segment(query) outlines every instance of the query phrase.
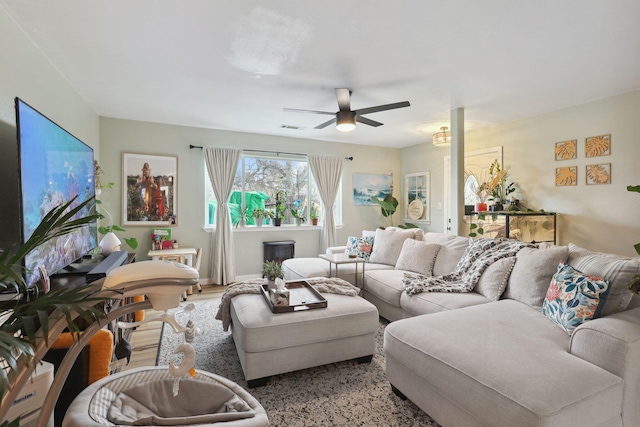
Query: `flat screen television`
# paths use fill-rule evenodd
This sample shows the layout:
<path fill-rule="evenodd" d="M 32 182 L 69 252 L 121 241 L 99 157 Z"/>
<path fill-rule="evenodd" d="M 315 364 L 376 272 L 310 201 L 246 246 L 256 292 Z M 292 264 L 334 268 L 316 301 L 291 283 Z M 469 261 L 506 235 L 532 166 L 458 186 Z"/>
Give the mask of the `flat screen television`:
<path fill-rule="evenodd" d="M 19 161 L 21 235 L 23 243 L 30 237 L 47 212 L 77 196 L 75 203 L 79 204 L 95 195 L 94 174 L 94 156 L 93 149 L 17 97 L 16 100 L 16 113 Z M 97 222 L 94 221 L 87 226 L 51 240 L 28 254 L 25 258 L 26 275 L 25 279 L 28 286 L 33 286 L 39 278 L 39 267 L 43 265 L 50 276 L 92 251 L 97 245 Z M 95 214 L 95 204 L 91 203 L 76 215 L 77 218 Z"/>

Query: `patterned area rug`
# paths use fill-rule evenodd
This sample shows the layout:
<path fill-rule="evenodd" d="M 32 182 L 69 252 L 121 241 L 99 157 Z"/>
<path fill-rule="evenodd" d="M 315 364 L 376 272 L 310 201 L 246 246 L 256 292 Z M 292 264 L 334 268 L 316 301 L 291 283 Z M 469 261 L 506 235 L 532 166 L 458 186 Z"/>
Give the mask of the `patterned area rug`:
<path fill-rule="evenodd" d="M 271 377 L 266 386 L 248 389 L 266 410 L 272 426 L 430 426 L 439 427 L 439 425 L 409 400 L 402 400 L 393 393 L 385 375 L 385 360 L 383 352 L 383 332 L 388 322 L 381 320 L 376 339 L 376 353 L 371 363 L 359 364 L 354 361 L 346 361 Z M 192 343 L 196 351 L 196 368 L 218 374 L 231 380 L 247 389 L 231 333 L 223 332 L 221 322 L 213 319 L 219 304 L 219 300 L 195 302 L 196 308 L 190 314 L 192 321 L 203 331 Z M 173 350 L 184 342 L 183 334 L 177 334 L 165 324 L 158 352 L 157 365 L 167 365 L 172 361 L 176 364 L 180 364 L 180 356 L 172 354 Z M 189 318 L 189 314 L 179 314 L 178 321 L 184 325 Z"/>

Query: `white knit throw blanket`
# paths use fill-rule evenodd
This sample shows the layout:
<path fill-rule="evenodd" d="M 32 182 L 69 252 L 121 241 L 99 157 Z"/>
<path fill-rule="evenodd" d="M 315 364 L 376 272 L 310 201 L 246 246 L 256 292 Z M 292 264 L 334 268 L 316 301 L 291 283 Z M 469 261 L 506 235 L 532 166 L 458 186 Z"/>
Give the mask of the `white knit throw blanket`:
<path fill-rule="evenodd" d="M 499 259 L 513 256 L 524 247 L 534 247 L 530 244 L 511 239 L 500 239 L 481 238 L 471 242 L 461 259 L 452 273 L 447 275 L 429 277 L 414 273 L 404 273 L 403 280 L 405 291 L 409 296 L 423 292 L 469 292 L 473 290 L 486 268 Z"/>
<path fill-rule="evenodd" d="M 266 279 L 252 279 L 246 281 L 233 283 L 228 285 L 221 298 L 221 304 L 214 319 L 223 321 L 223 331 L 228 331 L 231 322 L 230 311 L 230 306 L 232 298 L 238 295 L 245 294 L 261 294 L 260 286 L 266 283 Z M 351 296 L 356 296 L 361 292 L 359 288 L 340 278 L 330 278 L 319 277 L 305 279 L 314 289 L 321 293 L 330 293 Z"/>

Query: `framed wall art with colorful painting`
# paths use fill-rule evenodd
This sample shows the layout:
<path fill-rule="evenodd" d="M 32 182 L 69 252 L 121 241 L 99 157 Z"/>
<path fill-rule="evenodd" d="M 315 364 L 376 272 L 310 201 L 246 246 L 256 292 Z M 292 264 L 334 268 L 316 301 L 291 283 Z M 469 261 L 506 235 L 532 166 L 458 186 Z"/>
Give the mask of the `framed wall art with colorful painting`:
<path fill-rule="evenodd" d="M 124 153 L 122 166 L 123 174 L 123 225 L 145 225 L 149 226 L 170 225 L 175 225 L 177 216 L 177 157 L 146 154 Z"/>

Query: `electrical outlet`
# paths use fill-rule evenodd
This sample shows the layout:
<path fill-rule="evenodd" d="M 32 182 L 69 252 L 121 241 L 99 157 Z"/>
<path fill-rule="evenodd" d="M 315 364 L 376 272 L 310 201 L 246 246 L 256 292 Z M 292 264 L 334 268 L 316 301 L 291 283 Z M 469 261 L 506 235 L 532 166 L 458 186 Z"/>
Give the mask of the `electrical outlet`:
<path fill-rule="evenodd" d="M 442 210 L 442 203 L 437 203 L 437 208 L 438 210 Z"/>

